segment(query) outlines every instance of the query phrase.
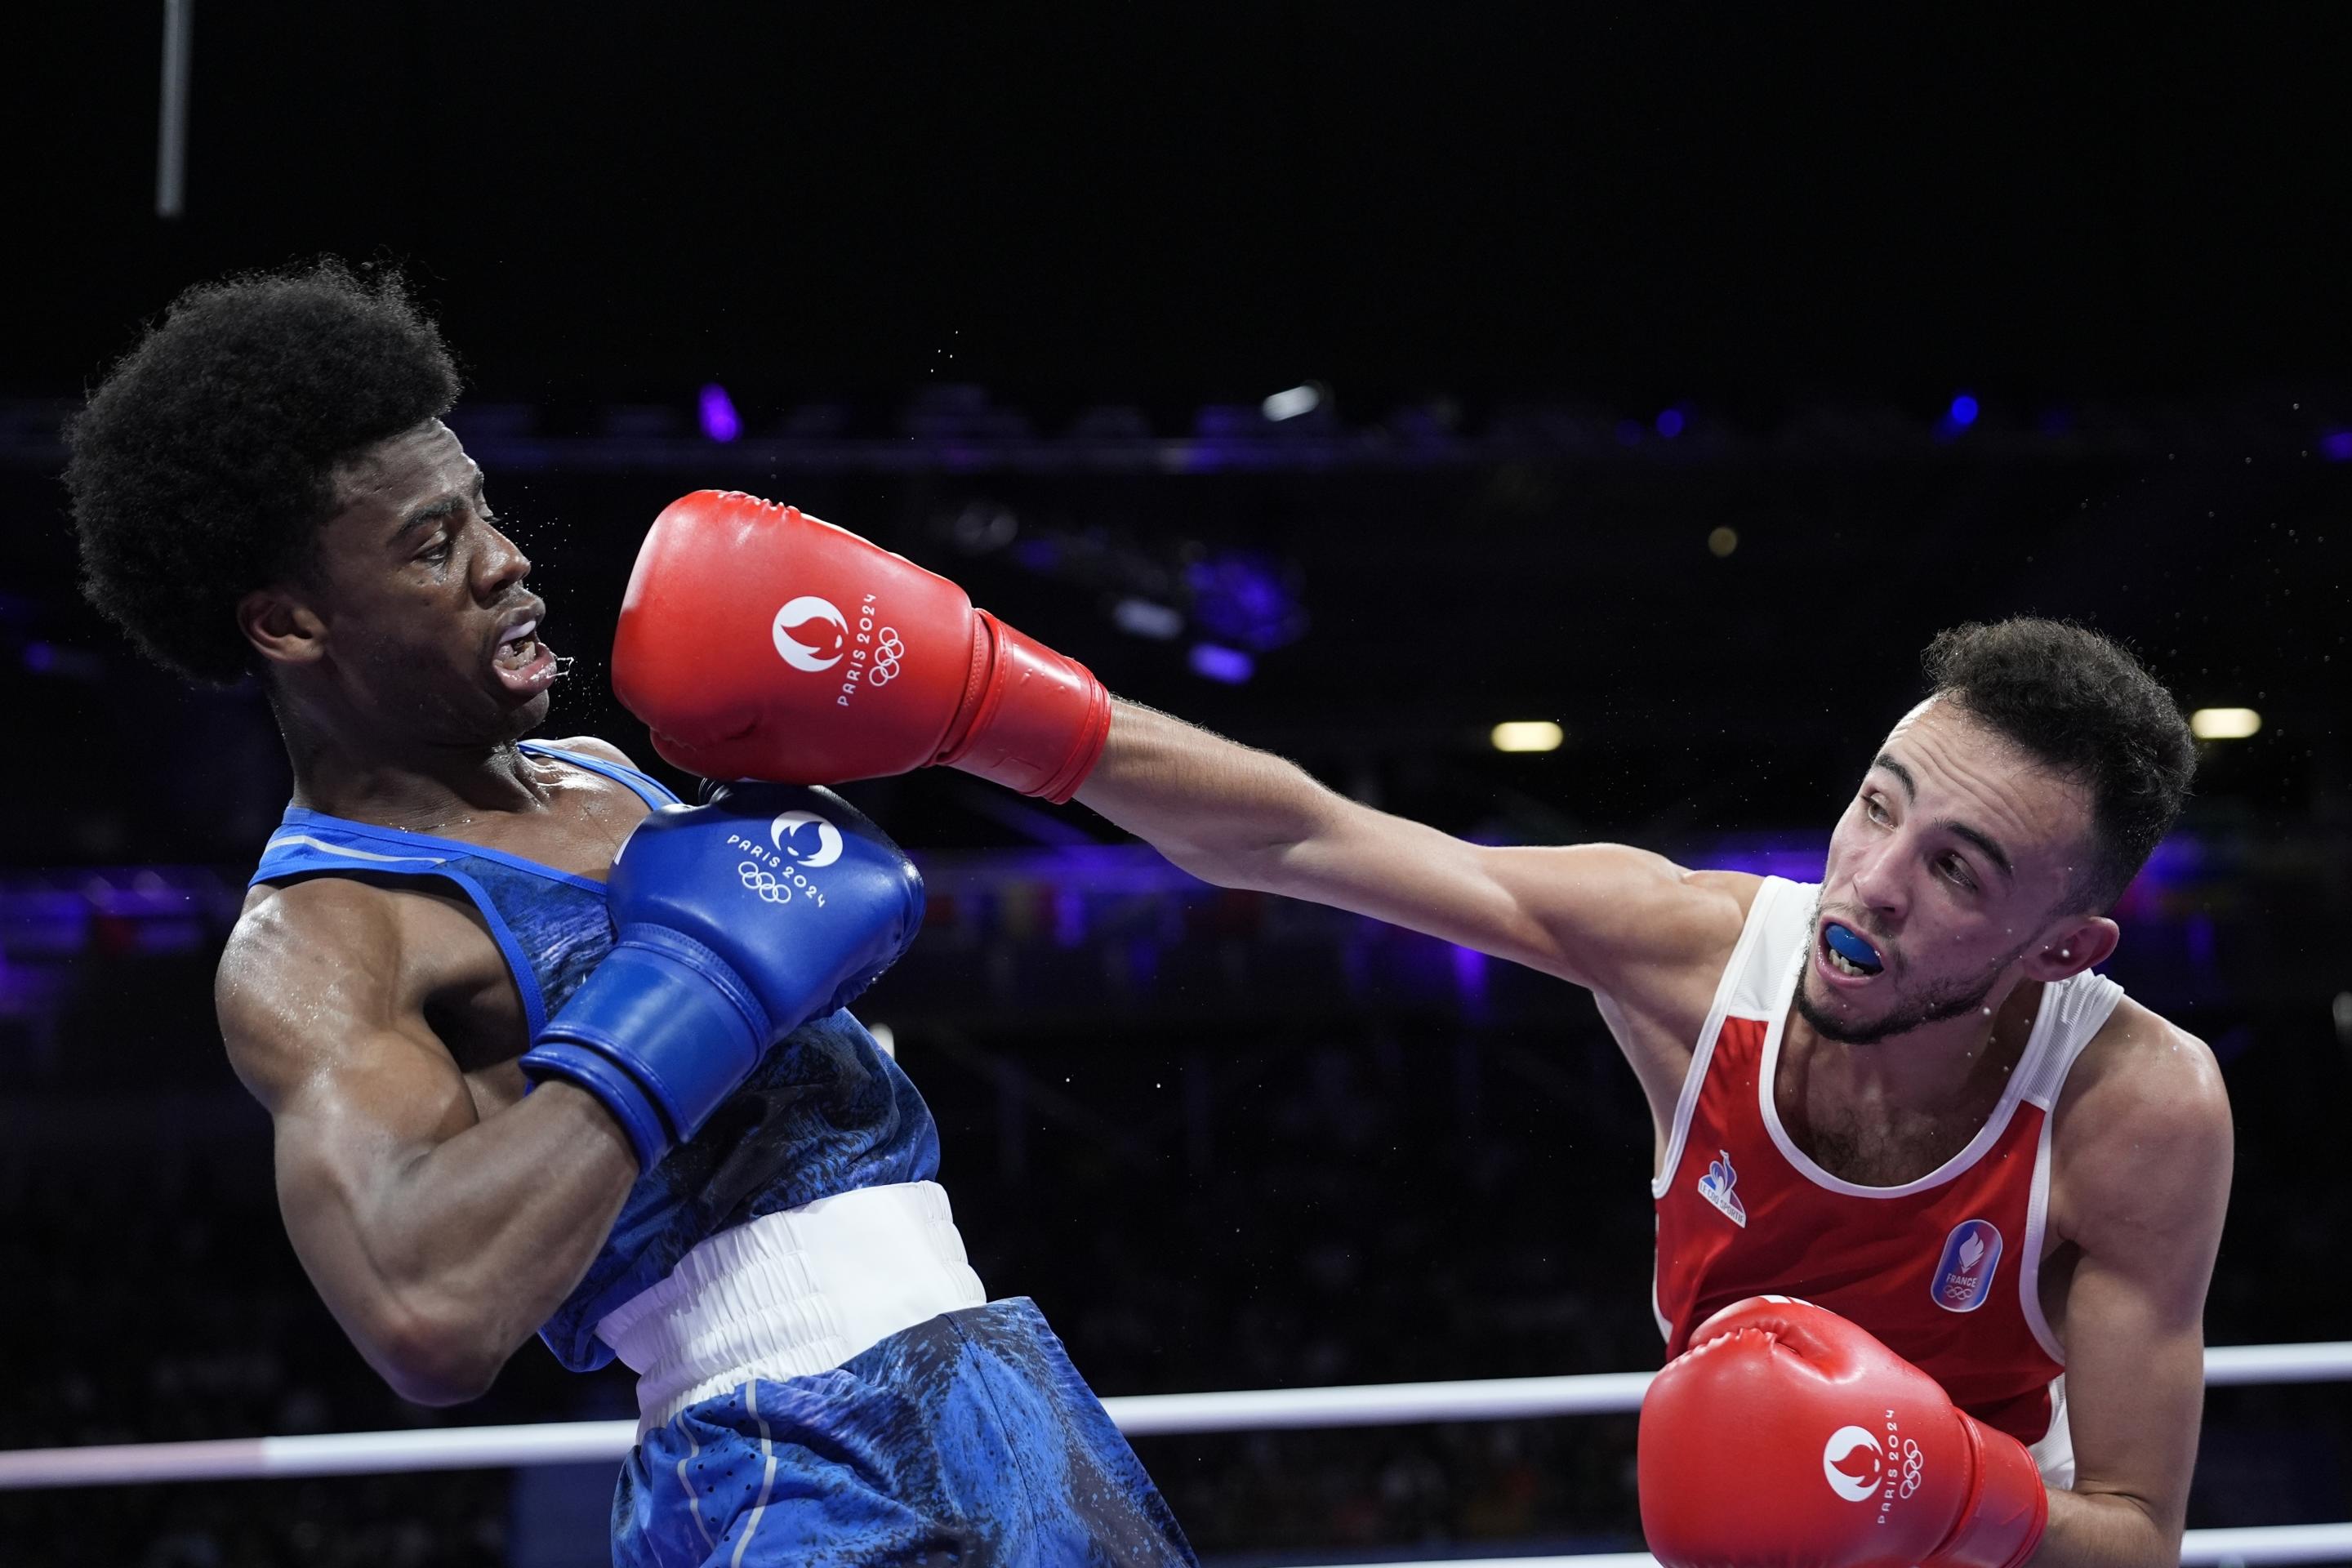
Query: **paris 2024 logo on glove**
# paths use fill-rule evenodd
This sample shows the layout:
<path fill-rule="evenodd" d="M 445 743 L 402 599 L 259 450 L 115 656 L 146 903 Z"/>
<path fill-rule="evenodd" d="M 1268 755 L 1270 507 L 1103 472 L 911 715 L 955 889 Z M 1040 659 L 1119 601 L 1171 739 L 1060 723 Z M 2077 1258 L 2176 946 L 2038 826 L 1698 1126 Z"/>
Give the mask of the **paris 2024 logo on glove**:
<path fill-rule="evenodd" d="M 836 678 L 841 682 L 835 704 L 846 708 L 860 689 L 882 687 L 899 675 L 908 648 L 896 626 L 877 625 L 877 595 L 867 594 L 857 608 L 855 622 L 831 601 L 818 595 L 800 595 L 787 601 L 772 617 L 772 637 L 776 652 L 791 668 L 821 675 L 846 663 Z"/>
<path fill-rule="evenodd" d="M 806 873 L 835 864 L 843 855 L 845 844 L 840 829 L 815 812 L 796 808 L 778 815 L 769 826 L 769 845 L 738 833 L 729 835 L 727 845 L 745 853 L 735 868 L 743 888 L 765 903 L 782 905 L 802 897 L 819 908 L 826 906 L 824 891 Z"/>
<path fill-rule="evenodd" d="M 1898 1436 L 1890 1411 L 1886 1441 L 1862 1426 L 1842 1426 L 1830 1436 L 1822 1454 L 1824 1479 L 1840 1499 L 1863 1504 L 1882 1492 L 1882 1521 L 1897 1499 L 1908 1499 L 1918 1490 L 1924 1469 L 1924 1458 L 1916 1441 Z M 1890 1455 L 1897 1457 L 1890 1475 Z"/>
<path fill-rule="evenodd" d="M 820 673 L 839 665 L 846 650 L 847 619 L 833 603 L 816 595 L 803 595 L 789 600 L 776 612 L 772 629 L 776 651 L 791 668 L 811 673 Z"/>

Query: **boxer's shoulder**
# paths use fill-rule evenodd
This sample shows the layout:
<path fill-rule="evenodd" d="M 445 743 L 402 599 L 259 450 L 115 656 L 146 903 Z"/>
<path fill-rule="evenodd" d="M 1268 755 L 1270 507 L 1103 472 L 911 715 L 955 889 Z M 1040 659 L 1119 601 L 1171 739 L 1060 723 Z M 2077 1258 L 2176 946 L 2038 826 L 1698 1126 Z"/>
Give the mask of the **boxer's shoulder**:
<path fill-rule="evenodd" d="M 533 742 L 548 749 L 587 756 L 629 769 L 634 772 L 641 772 L 637 765 L 621 748 L 601 738 L 591 735 L 581 735 Z"/>
<path fill-rule="evenodd" d="M 2053 1113 L 2052 1133 L 2056 1217 L 2064 1235 L 2089 1247 L 2118 1230 L 2160 1234 L 2198 1219 L 2227 1184 L 2232 1137 L 2229 1100 L 2218 1060 L 2205 1042 L 2160 1015 L 2125 997 L 2070 1069 Z"/>
<path fill-rule="evenodd" d="M 310 1069 L 316 1049 L 356 1027 L 372 1027 L 394 1012 L 402 962 L 401 921 L 386 891 L 341 877 L 329 876 L 252 889 L 224 948 L 214 979 L 216 1016 L 233 1068 L 268 1105 Z"/>
<path fill-rule="evenodd" d="M 215 1011 L 233 1061 L 243 1073 L 285 1053 L 304 1058 L 341 1037 L 418 1025 L 436 1004 L 454 1004 L 456 1014 L 476 1008 L 506 980 L 502 960 L 478 911 L 463 900 L 429 885 L 380 883 L 337 873 L 252 889 L 223 950 L 215 973 Z"/>
<path fill-rule="evenodd" d="M 2070 1070 L 2059 1108 L 2061 1121 L 2165 1116 L 2192 1120 L 2227 1117 L 2227 1099 L 2218 1061 L 2206 1043 L 2177 1024 L 2126 996 L 2120 1000 Z M 2099 1117 L 2074 1118 L 2076 1109 L 2097 1110 Z"/>
<path fill-rule="evenodd" d="M 1688 868 L 1654 851 L 1615 843 L 1593 843 L 1506 853 L 1542 857 L 1528 863 L 1539 875 L 1527 879 L 1530 900 L 1559 927 L 1573 932 L 1580 944 L 1623 954 L 1644 964 L 1691 963 L 1718 967 L 1738 940 L 1763 879 L 1747 873 Z"/>
<path fill-rule="evenodd" d="M 218 969 L 223 984 L 247 984 L 299 975 L 321 964 L 377 958 L 399 941 L 401 921 L 395 889 L 351 875 L 328 873 L 284 882 L 258 883 L 250 888 L 224 949 Z"/>
<path fill-rule="evenodd" d="M 1727 870 L 1702 869 L 1685 871 L 1683 879 L 1690 891 L 1693 921 L 1703 921 L 1706 938 L 1725 947 L 1727 952 L 1744 927 L 1765 879 L 1759 874 Z"/>
<path fill-rule="evenodd" d="M 1639 851 L 1646 862 L 1624 878 L 1611 909 L 1612 953 L 1607 963 L 1594 965 L 1592 990 L 1601 1016 L 1639 1079 L 1661 1130 L 1670 1121 L 1698 1039 L 1758 896 L 1763 879 L 1741 872 L 1686 868 Z"/>
<path fill-rule="evenodd" d="M 1765 879 L 1738 871 L 1687 868 L 1646 851 L 1628 851 L 1629 864 L 1609 887 L 1607 941 L 1622 956 L 1621 981 L 1630 981 L 1645 972 L 1652 984 L 1663 984 L 1699 999 L 1698 1013 L 1703 1016 L 1727 962 L 1739 942 Z"/>
<path fill-rule="evenodd" d="M 289 1203 L 308 1202 L 332 1182 L 337 1159 L 382 1149 L 382 1137 L 445 1139 L 523 1091 L 511 1058 L 520 1047 L 488 1048 L 477 1016 L 504 1014 L 509 1036 L 521 1030 L 520 1003 L 501 994 L 495 944 L 485 936 L 454 941 L 465 916 L 418 889 L 373 885 L 340 876 L 322 876 L 273 889 L 257 889 L 231 934 L 215 975 L 215 1009 L 229 1063 L 248 1091 L 279 1123 L 280 1188 Z"/>

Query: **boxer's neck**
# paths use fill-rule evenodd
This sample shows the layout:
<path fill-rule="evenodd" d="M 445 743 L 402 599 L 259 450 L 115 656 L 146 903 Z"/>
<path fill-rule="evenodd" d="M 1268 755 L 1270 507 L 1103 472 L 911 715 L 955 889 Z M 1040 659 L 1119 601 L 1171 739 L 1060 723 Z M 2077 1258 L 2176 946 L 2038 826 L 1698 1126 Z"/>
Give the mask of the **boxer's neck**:
<path fill-rule="evenodd" d="M 550 801 L 549 774 L 513 742 L 438 744 L 415 739 L 321 725 L 294 704 L 279 703 L 277 711 L 294 772 L 293 803 L 298 806 L 348 819 L 420 832 L 433 831 L 461 818 L 495 812 L 525 813 L 544 810 Z"/>
<path fill-rule="evenodd" d="M 2044 990 L 2042 984 L 2013 980 L 1986 998 L 1984 1012 L 1972 1012 L 1864 1045 L 1825 1039 L 1793 1008 L 1785 1026 L 1782 1057 L 1832 1097 L 1859 1109 L 1873 1105 L 1927 1113 L 1972 1099 L 2005 1079 L 2024 1052 Z"/>

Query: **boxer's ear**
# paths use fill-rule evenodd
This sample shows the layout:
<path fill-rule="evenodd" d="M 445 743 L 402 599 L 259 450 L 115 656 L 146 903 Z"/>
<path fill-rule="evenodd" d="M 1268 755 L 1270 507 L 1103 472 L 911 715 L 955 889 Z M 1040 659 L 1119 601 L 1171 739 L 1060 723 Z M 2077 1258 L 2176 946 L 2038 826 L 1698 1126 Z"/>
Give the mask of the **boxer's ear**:
<path fill-rule="evenodd" d="M 2102 916 L 2086 917 L 2053 936 L 2044 945 L 2025 956 L 2022 967 L 2026 978 L 2053 984 L 2105 961 L 2115 951 L 2120 940 L 2120 928 L 2115 921 Z"/>
<path fill-rule="evenodd" d="M 283 664 L 308 664 L 324 657 L 327 627 L 316 611 L 283 585 L 254 590 L 239 602 L 236 612 L 239 626 L 246 637 L 268 661 Z"/>

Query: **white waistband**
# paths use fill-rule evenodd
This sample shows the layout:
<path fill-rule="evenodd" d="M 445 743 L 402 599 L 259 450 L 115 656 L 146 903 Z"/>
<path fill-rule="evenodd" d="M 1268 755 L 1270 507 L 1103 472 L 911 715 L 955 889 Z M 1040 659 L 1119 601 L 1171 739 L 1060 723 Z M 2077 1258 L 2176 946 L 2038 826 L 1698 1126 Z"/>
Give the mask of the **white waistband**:
<path fill-rule="evenodd" d="M 985 1304 L 985 1292 L 968 1261 L 943 1187 L 926 1182 L 859 1188 L 722 1231 L 692 1248 L 666 1279 L 604 1317 L 595 1331 L 639 1375 L 640 1437 L 693 1405 L 757 1378 L 785 1379 L 833 1369 L 891 1334 L 945 1312 Z"/>

